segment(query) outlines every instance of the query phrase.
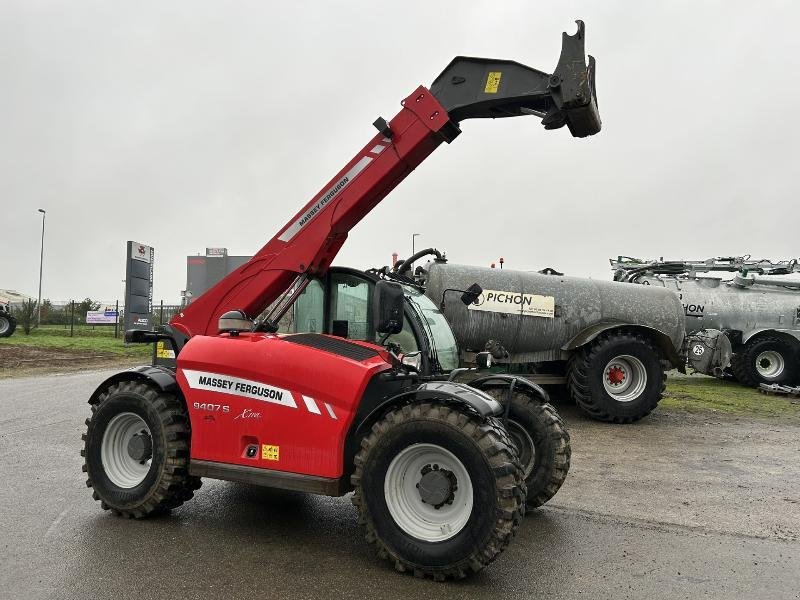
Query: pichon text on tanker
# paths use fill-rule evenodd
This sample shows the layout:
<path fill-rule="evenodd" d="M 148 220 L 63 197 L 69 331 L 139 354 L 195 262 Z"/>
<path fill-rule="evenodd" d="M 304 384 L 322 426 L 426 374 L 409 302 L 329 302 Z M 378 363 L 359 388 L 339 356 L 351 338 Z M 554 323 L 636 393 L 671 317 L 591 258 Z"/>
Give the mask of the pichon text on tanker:
<path fill-rule="evenodd" d="M 533 294 L 528 294 L 499 290 L 484 290 L 475 302 L 467 306 L 471 310 L 493 312 L 550 318 L 554 318 L 555 312 L 555 300 L 553 296 L 545 296 Z"/>

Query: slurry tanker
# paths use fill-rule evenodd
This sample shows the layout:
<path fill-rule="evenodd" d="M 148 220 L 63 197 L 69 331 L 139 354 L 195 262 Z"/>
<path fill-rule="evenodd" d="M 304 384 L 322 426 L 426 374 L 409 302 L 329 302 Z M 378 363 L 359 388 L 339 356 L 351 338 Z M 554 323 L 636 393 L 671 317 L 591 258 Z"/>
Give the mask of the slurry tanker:
<path fill-rule="evenodd" d="M 754 388 L 761 384 L 800 384 L 800 264 L 797 259 L 784 261 L 754 260 L 749 257 L 724 257 L 698 261 L 648 261 L 621 256 L 610 261 L 616 280 L 673 291 L 680 300 L 687 332 L 692 332 L 707 328 L 721 329 L 730 341 L 733 351 L 730 369 L 724 374 Z"/>
<path fill-rule="evenodd" d="M 680 299 L 668 290 L 644 287 L 631 289 L 617 283 L 566 276 L 551 269 L 538 272 L 529 272 L 449 264 L 440 253 L 433 251 L 435 258 L 415 273 L 414 280 L 424 287 L 426 296 L 439 305 L 458 340 L 462 361 L 470 361 L 475 352 L 489 351 L 497 361 L 541 384 L 566 386 L 572 399 L 589 416 L 597 420 L 626 423 L 641 419 L 654 409 L 662 397 L 666 380 L 665 370 L 676 368 L 684 370 L 687 363 L 695 370 L 706 373 L 722 372 L 730 354 L 723 337 L 717 331 L 699 331 L 687 338 Z M 458 296 L 470 291 L 477 296 L 473 303 L 458 302 Z M 396 272 L 409 272 L 402 264 Z"/>

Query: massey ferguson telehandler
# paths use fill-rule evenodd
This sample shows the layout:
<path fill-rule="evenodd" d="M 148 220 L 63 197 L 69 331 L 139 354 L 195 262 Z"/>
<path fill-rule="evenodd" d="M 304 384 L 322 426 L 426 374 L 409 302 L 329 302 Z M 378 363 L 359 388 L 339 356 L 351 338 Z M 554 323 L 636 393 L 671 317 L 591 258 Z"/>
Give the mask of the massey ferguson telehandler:
<path fill-rule="evenodd" d="M 579 20 L 575 36 L 563 35 L 561 55 L 553 75 L 510 61 L 457 56 L 427 89 L 421 86 L 401 102 L 402 109 L 391 121 L 375 120 L 379 133 L 248 262 L 191 303 L 164 328 L 126 332 L 129 342 L 168 343 L 176 355 L 175 367 L 145 366 L 114 375 L 99 386 L 89 399 L 92 411 L 83 440 L 87 484 L 102 507 L 124 517 L 140 518 L 167 511 L 190 499 L 205 477 L 336 496 L 351 492 L 368 541 L 399 570 L 439 579 L 464 577 L 490 563 L 511 541 L 526 508 L 526 484 L 519 454 L 505 426 L 510 408 L 479 387 L 418 373 L 413 357 L 403 356 L 388 339 L 404 329 L 404 287 L 387 279 L 375 283 L 373 301 L 378 344 L 313 333 L 278 335 L 276 325 L 313 278 L 324 275 L 351 229 L 442 142 L 453 142 L 464 119 L 537 115 L 547 130 L 567 126 L 574 137 L 590 136 L 601 130 L 594 86 L 594 60 L 584 56 L 584 26 Z M 509 392 L 526 386 L 522 380 L 509 380 Z"/>

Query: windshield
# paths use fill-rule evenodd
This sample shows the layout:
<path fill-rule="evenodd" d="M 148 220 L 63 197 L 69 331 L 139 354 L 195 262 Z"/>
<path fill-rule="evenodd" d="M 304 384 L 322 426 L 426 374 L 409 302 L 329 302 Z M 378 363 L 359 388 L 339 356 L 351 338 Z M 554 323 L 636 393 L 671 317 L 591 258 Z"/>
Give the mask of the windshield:
<path fill-rule="evenodd" d="M 426 330 L 431 340 L 431 353 L 436 355 L 442 372 L 448 372 L 458 367 L 459 361 L 457 344 L 450 327 L 443 314 L 433 302 L 418 289 L 404 285 L 404 291 Z"/>

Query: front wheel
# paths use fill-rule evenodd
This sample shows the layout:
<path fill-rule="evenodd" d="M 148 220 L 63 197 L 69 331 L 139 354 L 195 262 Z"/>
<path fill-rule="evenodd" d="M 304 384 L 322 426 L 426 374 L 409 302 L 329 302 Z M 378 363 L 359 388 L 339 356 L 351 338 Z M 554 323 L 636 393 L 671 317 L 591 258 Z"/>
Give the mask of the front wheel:
<path fill-rule="evenodd" d="M 770 384 L 792 384 L 797 382 L 800 359 L 795 347 L 780 339 L 769 337 L 764 337 L 750 342 L 745 346 L 744 351 L 733 356 L 731 366 L 737 380 L 744 385 L 757 388 L 761 383 Z"/>
<path fill-rule="evenodd" d="M 193 491 L 200 487 L 200 478 L 189 476 L 189 421 L 184 407 L 174 395 L 163 393 L 142 382 L 127 381 L 111 385 L 92 406 L 92 417 L 86 420 L 87 431 L 82 437 L 84 444 L 81 454 L 85 459 L 83 470 L 88 475 L 87 486 L 93 488 L 93 499 L 101 501 L 102 508 L 124 517 L 140 518 L 168 511 L 193 497 Z"/>
<path fill-rule="evenodd" d="M 367 540 L 375 545 L 379 556 L 393 562 L 396 569 L 440 580 L 450 577 L 459 579 L 484 567 L 495 559 L 511 541 L 524 515 L 525 488 L 521 469 L 510 439 L 499 421 L 493 418 L 483 419 L 474 414 L 451 406 L 424 403 L 395 408 L 374 425 L 355 458 L 353 502 L 358 509 Z"/>
<path fill-rule="evenodd" d="M 611 332 L 601 336 L 592 343 L 576 351 L 570 359 L 568 371 L 568 388 L 577 405 L 591 418 L 602 421 L 618 423 L 630 423 L 638 420 L 649 414 L 657 405 L 663 395 L 666 377 L 661 365 L 660 353 L 650 340 L 638 334 L 619 332 Z"/>

